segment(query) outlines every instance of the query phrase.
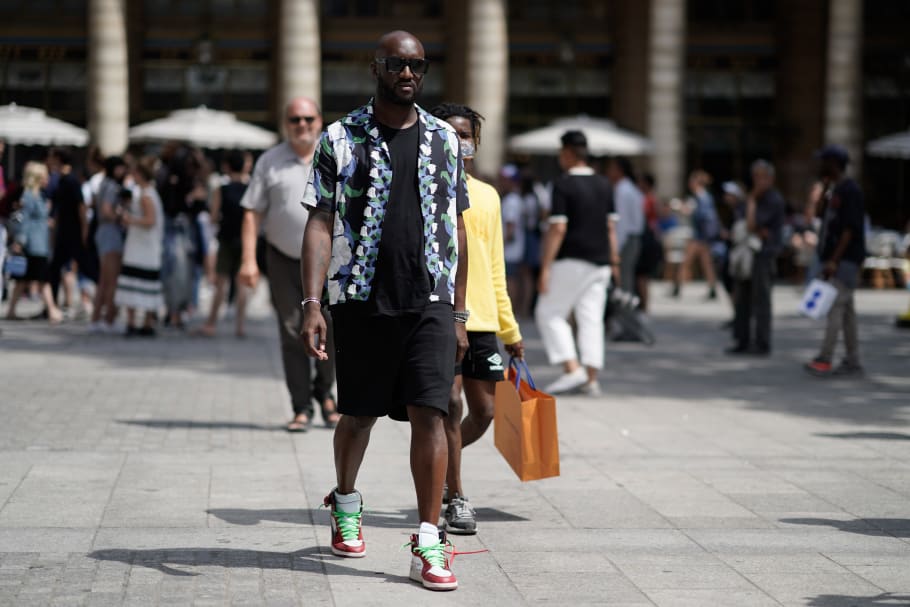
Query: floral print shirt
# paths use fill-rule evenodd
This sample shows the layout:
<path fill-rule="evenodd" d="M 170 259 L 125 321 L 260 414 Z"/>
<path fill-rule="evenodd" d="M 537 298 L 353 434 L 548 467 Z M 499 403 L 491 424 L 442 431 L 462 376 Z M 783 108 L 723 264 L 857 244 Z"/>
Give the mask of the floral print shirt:
<path fill-rule="evenodd" d="M 391 188 L 392 175 L 389 149 L 374 118 L 372 101 L 330 125 L 319 141 L 314 157 L 313 168 L 302 203 L 333 214 L 332 252 L 327 284 L 330 305 L 369 300 L 383 231 L 383 222 Z M 447 123 L 434 117 L 418 106 L 419 138 L 417 187 L 424 224 L 424 249 L 427 267 L 432 280 L 430 302 L 454 303 L 454 284 L 458 261 L 458 248 L 456 228 L 457 216 L 469 207 L 465 177 L 457 135 Z"/>

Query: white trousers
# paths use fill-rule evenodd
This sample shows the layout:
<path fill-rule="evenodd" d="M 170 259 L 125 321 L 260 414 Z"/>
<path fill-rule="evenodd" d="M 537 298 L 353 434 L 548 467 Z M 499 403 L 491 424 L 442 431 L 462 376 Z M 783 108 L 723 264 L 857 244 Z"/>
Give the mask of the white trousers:
<path fill-rule="evenodd" d="M 548 292 L 540 295 L 536 307 L 535 317 L 550 363 L 556 364 L 579 359 L 582 365 L 596 369 L 603 368 L 605 335 L 604 316 L 608 288 L 611 276 L 611 268 L 576 259 L 563 259 L 552 262 Z M 578 337 L 578 354 L 569 319 L 570 313 L 574 313 Z"/>

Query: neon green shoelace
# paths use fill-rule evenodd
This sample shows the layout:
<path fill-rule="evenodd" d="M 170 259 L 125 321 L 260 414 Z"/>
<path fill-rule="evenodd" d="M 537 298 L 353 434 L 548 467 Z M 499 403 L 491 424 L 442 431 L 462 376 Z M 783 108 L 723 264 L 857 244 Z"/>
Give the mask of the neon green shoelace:
<path fill-rule="evenodd" d="M 332 514 L 335 518 L 339 530 L 344 541 L 355 540 L 359 540 L 359 531 L 362 512 L 352 513 L 341 512 L 333 510 Z"/>
<path fill-rule="evenodd" d="M 436 566 L 446 570 L 445 545 L 441 542 L 437 542 L 436 544 L 428 546 L 416 546 L 414 550 L 432 566 Z"/>

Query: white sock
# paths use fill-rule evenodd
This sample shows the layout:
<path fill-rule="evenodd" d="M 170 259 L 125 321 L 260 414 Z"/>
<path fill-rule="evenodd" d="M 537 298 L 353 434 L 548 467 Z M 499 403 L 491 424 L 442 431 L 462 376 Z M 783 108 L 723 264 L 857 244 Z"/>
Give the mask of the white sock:
<path fill-rule="evenodd" d="M 362 498 L 358 491 L 348 494 L 342 494 L 336 491 L 334 493 L 335 504 L 339 512 L 352 513 L 356 513 L 360 512 L 362 504 Z"/>
<path fill-rule="evenodd" d="M 427 522 L 421 522 L 418 535 L 418 545 L 422 547 L 425 546 L 430 546 L 439 542 L 439 532 L 437 526 Z"/>

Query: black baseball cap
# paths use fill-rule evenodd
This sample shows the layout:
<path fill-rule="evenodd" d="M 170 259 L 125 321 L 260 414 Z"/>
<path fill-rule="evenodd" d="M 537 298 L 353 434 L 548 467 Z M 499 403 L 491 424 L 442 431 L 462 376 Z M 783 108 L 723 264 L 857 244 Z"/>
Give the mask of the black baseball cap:
<path fill-rule="evenodd" d="M 814 157 L 820 160 L 834 160 L 843 168 L 845 168 L 849 162 L 849 155 L 847 151 L 843 146 L 835 144 L 829 144 L 824 146 L 815 152 Z"/>

